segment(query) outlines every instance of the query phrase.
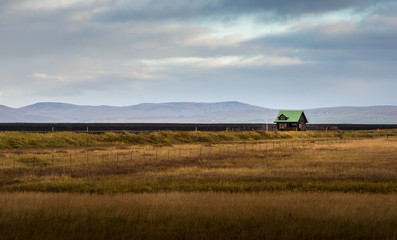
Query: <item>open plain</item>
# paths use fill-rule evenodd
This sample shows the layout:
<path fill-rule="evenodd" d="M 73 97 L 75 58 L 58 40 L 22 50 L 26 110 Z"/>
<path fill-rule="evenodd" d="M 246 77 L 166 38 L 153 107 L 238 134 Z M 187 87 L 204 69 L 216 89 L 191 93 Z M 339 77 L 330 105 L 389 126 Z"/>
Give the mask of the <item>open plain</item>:
<path fill-rule="evenodd" d="M 194 132 L 176 133 L 168 132 L 133 134 L 105 134 L 99 135 L 64 133 L 35 134 L 23 133 L 1 133 L 0 148 L 1 163 L 0 178 L 0 233 L 3 239 L 234 239 L 397 239 L 397 139 L 394 131 L 369 132 L 296 132 L 274 133 L 265 132 L 223 133 Z"/>

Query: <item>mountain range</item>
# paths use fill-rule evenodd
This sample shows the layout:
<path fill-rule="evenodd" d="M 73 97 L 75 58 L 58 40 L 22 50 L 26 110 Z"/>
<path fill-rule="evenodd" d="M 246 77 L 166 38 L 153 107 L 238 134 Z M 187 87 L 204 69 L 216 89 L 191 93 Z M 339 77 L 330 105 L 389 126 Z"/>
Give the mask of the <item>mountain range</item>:
<path fill-rule="evenodd" d="M 38 103 L 20 108 L 11 108 L 6 106 L 0 105 L 0 122 L 111 122 L 118 123 L 137 122 L 144 123 L 146 122 L 157 123 L 258 123 L 273 122 L 279 110 L 286 110 L 280 109 L 265 108 L 234 101 L 228 102 L 205 103 L 185 102 L 161 103 L 146 103 L 122 107 L 110 106 L 86 106 L 63 103 L 47 102 Z M 369 107 L 336 107 L 309 109 L 303 109 L 310 123 L 350 123 L 373 124 L 397 124 L 397 106 L 371 106 Z"/>

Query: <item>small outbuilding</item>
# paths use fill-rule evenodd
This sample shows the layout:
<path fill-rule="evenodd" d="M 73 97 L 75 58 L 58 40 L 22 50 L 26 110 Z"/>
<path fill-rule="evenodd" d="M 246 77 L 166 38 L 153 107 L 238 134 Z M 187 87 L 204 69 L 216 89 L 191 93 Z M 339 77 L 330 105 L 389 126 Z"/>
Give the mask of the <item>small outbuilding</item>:
<path fill-rule="evenodd" d="M 277 130 L 286 131 L 305 131 L 306 129 L 306 123 L 308 123 L 307 119 L 303 111 L 280 111 L 275 121 L 277 129 Z"/>

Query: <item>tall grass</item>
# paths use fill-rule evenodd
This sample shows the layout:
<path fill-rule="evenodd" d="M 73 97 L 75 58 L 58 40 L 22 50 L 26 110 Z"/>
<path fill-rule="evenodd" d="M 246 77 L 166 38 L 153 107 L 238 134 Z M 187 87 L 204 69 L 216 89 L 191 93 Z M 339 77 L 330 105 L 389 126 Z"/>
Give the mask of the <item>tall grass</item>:
<path fill-rule="evenodd" d="M 308 139 L 319 138 L 331 138 L 360 137 L 371 138 L 380 136 L 391 135 L 397 135 L 395 131 L 366 132 L 278 132 L 253 131 L 249 132 L 163 132 L 141 133 L 110 133 L 98 134 L 76 133 L 63 132 L 57 133 L 22 133 L 12 132 L 0 133 L 0 149 L 15 149 L 38 148 L 61 148 L 84 147 L 121 146 L 132 145 L 155 144 L 167 144 L 196 143 L 217 143 L 249 141 L 249 142 L 273 139 L 286 139 L 293 138 L 297 139 L 302 138 Z"/>
<path fill-rule="evenodd" d="M 14 168 L 0 169 L 0 239 L 211 239 L 397 239 L 397 138 L 375 138 L 378 133 L 355 136 L 368 139 L 357 141 L 325 141 L 314 144 L 314 138 L 327 139 L 335 136 L 322 133 L 289 133 L 282 137 L 278 136 L 268 142 L 280 144 L 267 148 L 262 138 L 255 139 L 256 132 L 237 137 L 231 133 L 216 133 L 214 138 L 224 138 L 222 144 L 202 140 L 208 133 L 154 133 L 134 136 L 139 138 L 138 144 L 129 142 L 133 135 L 81 135 L 67 134 L 60 136 L 59 145 L 52 145 L 47 141 L 57 135 L 18 135 L 13 138 L 36 136 L 41 141 L 36 141 L 35 146 L 23 143 L 15 148 L 0 150 L 0 160 L 10 156 L 17 157 L 21 165 Z M 65 155 L 67 161 L 72 153 L 77 164 L 62 164 L 54 167 L 48 157 L 55 153 Z M 164 144 L 155 139 L 156 134 L 175 137 Z M 293 140 L 302 139 L 313 144 L 293 145 Z M 103 155 L 113 156 L 117 152 L 116 159 L 102 159 Z M 65 142 L 79 147 L 65 148 Z M 192 135 L 200 136 L 199 144 Z M 85 158 L 90 153 L 95 153 L 92 158 Z M 152 140 L 141 140 L 150 136 Z"/>
<path fill-rule="evenodd" d="M 151 161 L 155 160 L 157 161 L 186 158 L 207 158 L 218 157 L 224 155 L 239 157 L 249 154 L 279 150 L 291 151 L 291 149 L 300 149 L 309 147 L 313 145 L 322 145 L 341 144 L 347 142 L 357 141 L 359 139 L 345 139 L 328 138 L 324 139 L 313 139 L 309 140 L 303 139 L 290 139 L 274 140 L 251 142 L 230 142 L 218 144 L 208 143 L 203 143 L 164 145 L 132 145 L 124 146 L 64 148 L 60 149 L 56 148 L 4 149 L 0 150 L 0 168 L 15 168 L 36 167 L 59 166 L 82 164 L 104 163 L 108 162 L 129 160 L 130 162 L 140 160 Z"/>
<path fill-rule="evenodd" d="M 0 233 L 1 239 L 143 239 L 377 239 L 397 239 L 397 195 L 344 194 L 338 193 L 261 193 L 253 194 L 201 193 L 168 193 L 146 194 L 102 195 L 82 194 L 17 193 L 0 195 Z"/>
<path fill-rule="evenodd" d="M 61 167 L 44 167 L 5 169 L 0 171 L 0 191 L 85 192 L 110 193 L 178 191 L 216 191 L 239 192 L 280 191 L 306 191 L 310 192 L 325 191 L 354 192 L 397 193 L 397 139 L 376 139 L 324 145 L 308 145 L 301 147 L 278 148 L 269 150 L 255 148 L 251 151 L 249 146 L 246 151 L 225 151 L 225 145 L 214 145 L 211 152 L 203 150 L 200 156 L 197 146 L 190 157 L 190 145 L 186 145 L 182 151 L 176 151 L 168 157 L 167 151 L 158 151 L 158 156 L 152 155 L 124 159 L 120 157 L 108 162 L 101 163 L 101 159 L 89 159 L 90 163 L 86 165 L 84 155 L 79 165 L 65 165 Z M 239 148 L 244 149 L 245 144 Z"/>

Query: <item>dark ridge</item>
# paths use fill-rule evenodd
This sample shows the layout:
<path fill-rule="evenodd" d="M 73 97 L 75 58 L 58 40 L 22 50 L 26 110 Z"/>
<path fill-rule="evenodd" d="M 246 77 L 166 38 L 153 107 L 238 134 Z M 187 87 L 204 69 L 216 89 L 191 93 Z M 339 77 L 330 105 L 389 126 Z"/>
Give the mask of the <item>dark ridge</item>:
<path fill-rule="evenodd" d="M 246 124 L 248 123 L 240 124 L 229 123 L 221 124 L 183 123 L 185 124 L 177 123 L 0 123 L 0 132 L 41 132 L 45 133 L 54 131 L 55 132 L 87 132 L 91 133 L 112 132 L 144 132 L 167 131 L 248 131 L 265 131 L 266 129 L 269 131 L 273 131 L 275 127 L 275 124 Z M 327 130 L 332 131 L 341 130 L 345 131 L 354 130 L 366 130 L 389 129 L 397 129 L 397 124 L 307 124 L 307 131 L 322 131 Z"/>

